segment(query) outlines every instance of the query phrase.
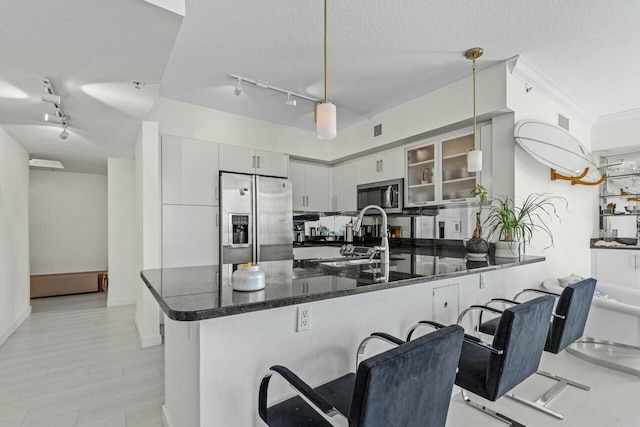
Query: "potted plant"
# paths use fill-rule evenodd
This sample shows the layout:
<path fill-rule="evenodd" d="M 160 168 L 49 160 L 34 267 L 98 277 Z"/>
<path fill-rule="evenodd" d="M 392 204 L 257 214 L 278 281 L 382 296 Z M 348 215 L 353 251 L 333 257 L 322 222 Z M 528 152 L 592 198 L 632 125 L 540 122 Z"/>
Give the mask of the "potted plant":
<path fill-rule="evenodd" d="M 555 202 L 562 202 L 567 206 L 567 201 L 563 197 L 544 194 L 533 193 L 526 197 L 521 207 L 516 207 L 513 200 L 507 196 L 501 195 L 492 201 L 488 217 L 485 222 L 491 235 L 497 232 L 498 236 L 495 256 L 499 258 L 518 258 L 520 254 L 520 243 L 529 243 L 536 232 L 541 232 L 549 237 L 551 242 L 549 247 L 554 245 L 552 232 L 546 222 L 555 218 L 559 219 Z"/>
<path fill-rule="evenodd" d="M 481 185 L 475 185 L 469 193 L 479 198 L 479 208 L 476 214 L 476 224 L 471 238 L 466 241 L 465 245 L 469 258 L 485 259 L 489 249 L 489 242 L 482 237 L 483 231 L 481 217 L 483 203 L 487 203 L 487 190 Z"/>

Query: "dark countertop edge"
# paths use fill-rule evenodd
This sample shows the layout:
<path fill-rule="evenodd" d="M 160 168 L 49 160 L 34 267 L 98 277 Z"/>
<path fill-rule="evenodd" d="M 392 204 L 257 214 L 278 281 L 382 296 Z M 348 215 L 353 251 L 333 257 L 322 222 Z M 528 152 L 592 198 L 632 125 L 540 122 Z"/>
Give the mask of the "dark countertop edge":
<path fill-rule="evenodd" d="M 304 303 L 324 300 L 400 287 L 470 275 L 546 261 L 545 257 L 537 256 L 533 258 L 468 270 L 414 278 L 392 282 L 364 286 L 353 289 L 347 289 L 308 295 L 303 295 L 267 301 L 249 303 L 238 305 L 192 311 L 178 311 L 171 309 L 148 281 L 142 271 L 140 275 L 145 284 L 161 307 L 168 318 L 177 321 L 197 321 L 276 308 Z"/>

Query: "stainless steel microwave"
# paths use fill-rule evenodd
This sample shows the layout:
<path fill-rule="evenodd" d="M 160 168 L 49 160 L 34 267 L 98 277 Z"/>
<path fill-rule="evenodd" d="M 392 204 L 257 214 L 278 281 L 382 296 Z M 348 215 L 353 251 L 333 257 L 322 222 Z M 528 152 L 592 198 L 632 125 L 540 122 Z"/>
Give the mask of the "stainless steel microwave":
<path fill-rule="evenodd" d="M 381 207 L 388 213 L 401 213 L 403 209 L 403 179 L 392 180 L 366 184 L 357 185 L 357 209 L 360 210 L 369 205 L 377 205 Z"/>

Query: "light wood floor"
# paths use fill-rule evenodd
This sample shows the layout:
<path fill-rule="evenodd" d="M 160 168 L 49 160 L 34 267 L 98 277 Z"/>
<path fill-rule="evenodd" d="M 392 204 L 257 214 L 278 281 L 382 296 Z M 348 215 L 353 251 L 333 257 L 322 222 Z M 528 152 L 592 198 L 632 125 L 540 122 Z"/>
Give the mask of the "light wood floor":
<path fill-rule="evenodd" d="M 0 427 L 27 426 L 31 427 L 102 426 L 108 427 L 141 426 L 162 426 L 161 409 L 164 399 L 164 359 L 163 346 L 141 349 L 133 321 L 135 305 L 106 308 L 106 295 L 102 293 L 32 300 L 33 313 L 0 348 Z"/>

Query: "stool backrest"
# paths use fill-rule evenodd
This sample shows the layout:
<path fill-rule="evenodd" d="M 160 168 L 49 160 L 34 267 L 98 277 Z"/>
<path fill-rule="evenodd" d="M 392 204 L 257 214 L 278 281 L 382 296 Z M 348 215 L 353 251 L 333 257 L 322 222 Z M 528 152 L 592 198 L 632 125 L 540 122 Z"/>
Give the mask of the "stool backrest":
<path fill-rule="evenodd" d="M 421 426 L 443 427 L 445 423 L 463 340 L 463 329 L 455 324 L 441 329 L 365 360 L 359 365 L 349 415 L 350 426 L 359 427 L 385 427 L 392 426 L 415 427 Z"/>
<path fill-rule="evenodd" d="M 582 337 L 590 309 L 596 286 L 596 280 L 591 277 L 567 286 L 563 291 L 558 300 L 556 308 L 556 314 L 565 318 L 554 317 L 545 348 L 547 352 L 557 353 L 563 350 L 573 342 Z"/>
<path fill-rule="evenodd" d="M 486 377 L 488 394 L 495 400 L 537 371 L 548 334 L 554 301 L 553 296 L 543 296 L 505 309 L 501 317 L 493 341 L 493 347 L 504 352 L 500 355 L 491 353 Z"/>

